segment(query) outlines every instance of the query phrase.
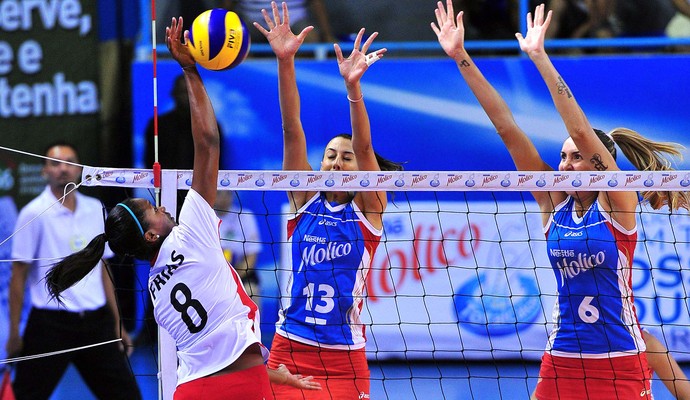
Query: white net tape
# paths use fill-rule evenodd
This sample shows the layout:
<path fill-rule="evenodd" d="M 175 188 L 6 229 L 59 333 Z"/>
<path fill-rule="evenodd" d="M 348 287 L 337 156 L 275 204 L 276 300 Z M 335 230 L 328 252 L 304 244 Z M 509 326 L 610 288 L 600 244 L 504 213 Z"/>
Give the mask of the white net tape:
<path fill-rule="evenodd" d="M 275 190 L 308 191 L 331 190 L 388 191 L 553 191 L 579 190 L 586 191 L 639 191 L 654 190 L 683 191 L 690 187 L 690 171 L 616 171 L 604 172 L 518 171 L 514 172 L 498 171 L 403 171 L 398 172 L 362 171 L 355 172 L 313 171 L 219 171 L 218 188 L 229 190 Z M 82 178 L 85 186 L 106 186 L 140 188 L 152 188 L 154 175 L 151 169 L 120 169 L 88 167 L 83 168 Z M 178 189 L 191 188 L 192 170 L 180 170 L 177 175 Z"/>

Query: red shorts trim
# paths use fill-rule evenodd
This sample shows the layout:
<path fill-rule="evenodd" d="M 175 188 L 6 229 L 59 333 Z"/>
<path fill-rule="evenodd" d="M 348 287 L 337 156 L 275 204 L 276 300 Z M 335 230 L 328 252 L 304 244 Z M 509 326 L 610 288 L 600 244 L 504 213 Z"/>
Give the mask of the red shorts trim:
<path fill-rule="evenodd" d="M 370 399 L 370 374 L 364 349 L 352 350 L 341 350 L 320 348 L 292 341 L 280 335 L 275 334 L 268 363 L 269 368 L 274 369 L 280 364 L 285 364 L 291 373 L 306 376 L 311 376 L 322 385 L 322 390 L 313 391 L 309 390 L 304 391 L 285 385 L 271 385 L 275 399 L 284 400 L 293 400 Z"/>
<path fill-rule="evenodd" d="M 562 400 L 599 399 L 628 399 L 651 400 L 651 373 L 644 352 L 637 355 L 599 359 L 590 359 L 559 357 L 545 353 L 543 356 L 535 395 L 538 400 Z"/>
<path fill-rule="evenodd" d="M 259 400 L 263 400 L 271 398 L 271 392 L 267 370 L 263 364 L 258 366 L 235 372 L 214 376 L 204 377 L 179 385 L 174 394 L 174 400 L 197 400 L 201 398 L 205 400 L 226 400 L 230 398 L 236 399 Z"/>

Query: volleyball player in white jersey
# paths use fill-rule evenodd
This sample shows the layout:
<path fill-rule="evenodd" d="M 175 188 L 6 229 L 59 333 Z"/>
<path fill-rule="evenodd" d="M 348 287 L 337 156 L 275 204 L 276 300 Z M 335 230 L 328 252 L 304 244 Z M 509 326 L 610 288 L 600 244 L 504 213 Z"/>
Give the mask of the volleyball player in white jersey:
<path fill-rule="evenodd" d="M 293 385 L 302 389 L 317 389 L 320 385 L 306 378 L 291 375 L 283 365 L 268 372 L 264 364 L 269 352 L 260 342 L 258 309 L 244 290 L 238 274 L 225 260 L 219 238 L 219 220 L 212 207 L 216 196 L 220 148 L 219 134 L 214 112 L 193 59 L 186 45 L 181 42 L 182 20 L 173 19 L 171 26 L 166 29 L 166 41 L 171 54 L 181 66 L 186 80 L 192 117 L 192 133 L 194 141 L 194 172 L 192 185 L 180 213 L 178 226 L 163 207 L 155 207 L 145 199 L 128 199 L 112 209 L 105 223 L 105 233 L 94 238 L 85 249 L 66 258 L 53 269 L 47 278 L 50 293 L 56 296 L 86 275 L 102 255 L 106 240 L 115 253 L 131 255 L 139 259 L 150 261 L 149 290 L 154 306 L 154 315 L 158 324 L 170 333 L 176 344 L 178 361 L 178 381 L 174 399 L 264 399 L 270 397 L 269 375 L 274 382 Z"/>
<path fill-rule="evenodd" d="M 369 372 L 364 350 L 365 344 L 364 326 L 360 319 L 364 286 L 367 274 L 382 233 L 382 216 L 387 204 L 386 192 L 297 192 L 288 193 L 291 215 L 288 221 L 288 238 L 290 242 L 292 276 L 286 308 L 281 309 L 269 361 L 269 368 L 283 362 L 291 372 L 314 376 L 324 389 L 321 393 L 306 392 L 283 386 L 273 388 L 276 399 L 369 399 Z M 340 72 L 344 79 L 350 106 L 352 135 L 338 135 L 327 144 L 321 163 L 321 171 L 361 171 L 400 170 L 401 166 L 379 157 L 373 150 L 369 122 L 359 81 L 370 65 L 384 54 L 385 48 L 365 55 L 378 33 L 362 44 L 363 28 L 355 39 L 353 52 L 346 59 L 337 44 L 335 50 Z M 307 157 L 306 137 L 300 119 L 300 102 L 295 73 L 295 55 L 312 27 L 307 27 L 297 35 L 291 32 L 287 5 L 282 3 L 282 18 L 276 2 L 272 2 L 272 18 L 263 10 L 267 30 L 257 23 L 253 23 L 267 38 L 278 60 L 279 91 L 284 143 L 283 166 L 284 170 L 311 170 Z"/>
<path fill-rule="evenodd" d="M 536 393 L 537 399 L 651 399 L 649 371 L 642 334 L 636 316 L 632 293 L 632 263 L 637 234 L 635 213 L 639 196 L 634 192 L 589 192 L 572 190 L 563 192 L 532 192 L 541 210 L 548 252 L 558 284 L 559 295 L 554 310 L 554 326 L 543 358 Z M 567 172 L 619 170 L 616 161 L 616 143 L 637 169 L 644 170 L 668 170 L 670 164 L 661 154 L 679 155 L 679 145 L 653 142 L 628 129 L 618 128 L 607 134 L 592 128 L 569 88 L 551 63 L 544 49 L 544 36 L 551 17 L 550 12 L 544 19 L 544 5 L 536 7 L 534 18 L 529 13 L 527 36 L 517 35 L 520 46 L 534 63 L 545 81 L 570 136 L 562 146 L 559 170 Z M 465 50 L 462 12 L 455 17 L 451 0 L 447 0 L 446 9 L 440 1 L 436 10 L 437 25 L 431 25 L 446 53 L 454 59 L 461 73 L 494 125 L 519 170 L 534 171 L 552 169 L 543 160 L 526 134 L 517 126 L 506 103 L 482 75 Z M 644 192 L 643 196 L 655 209 L 667 204 L 673 209 L 688 206 L 688 195 L 675 192 Z"/>

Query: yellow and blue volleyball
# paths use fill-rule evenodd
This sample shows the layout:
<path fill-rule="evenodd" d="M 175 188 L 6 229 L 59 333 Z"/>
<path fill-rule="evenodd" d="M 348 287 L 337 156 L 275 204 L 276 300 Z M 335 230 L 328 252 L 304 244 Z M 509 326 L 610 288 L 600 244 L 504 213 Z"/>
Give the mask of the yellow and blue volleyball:
<path fill-rule="evenodd" d="M 196 17 L 189 29 L 189 48 L 192 55 L 198 64 L 207 69 L 215 71 L 229 69 L 237 66 L 246 58 L 250 47 L 250 36 L 246 26 L 236 13 L 220 8 L 205 11 Z"/>

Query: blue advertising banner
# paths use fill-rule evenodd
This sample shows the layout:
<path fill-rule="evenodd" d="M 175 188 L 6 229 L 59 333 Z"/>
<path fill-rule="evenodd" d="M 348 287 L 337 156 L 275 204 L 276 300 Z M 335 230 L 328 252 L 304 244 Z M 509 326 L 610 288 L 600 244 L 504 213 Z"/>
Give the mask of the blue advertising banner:
<path fill-rule="evenodd" d="M 479 171 L 516 169 L 496 132 L 451 60 L 445 59 L 385 59 L 375 64 L 363 77 L 363 91 L 372 126 L 373 145 L 379 154 L 405 164 L 405 170 L 433 171 L 454 170 Z M 505 334 L 497 324 L 487 331 L 473 312 L 477 310 L 532 333 L 523 356 L 537 358 L 544 347 L 555 283 L 552 271 L 539 262 L 545 255 L 541 248 L 532 273 L 519 268 L 506 274 L 488 270 L 472 279 L 503 294 L 504 280 L 518 279 L 523 303 L 509 315 L 500 314 L 505 304 L 498 300 L 490 311 L 469 303 L 459 309 L 458 302 L 465 294 L 478 292 L 460 269 L 433 275 L 434 285 L 423 285 L 424 273 L 405 283 L 414 296 L 436 293 L 434 306 L 417 303 L 425 314 L 394 332 L 386 332 L 391 315 L 401 315 L 390 307 L 412 311 L 405 296 L 391 302 L 380 297 L 397 281 L 381 269 L 392 268 L 378 253 L 369 283 L 375 297 L 367 302 L 365 324 L 372 324 L 368 350 L 395 357 L 402 353 L 396 342 L 429 344 L 426 334 L 448 351 L 465 342 L 468 353 L 444 352 L 444 357 L 520 357 L 518 337 L 506 335 L 504 343 L 493 340 Z M 685 92 L 690 83 L 690 56 L 679 55 L 554 58 L 554 63 L 573 91 L 593 126 L 606 131 L 621 126 L 631 128 L 651 139 L 690 144 L 688 111 L 690 99 Z M 201 71 L 223 134 L 224 170 L 280 170 L 282 162 L 282 141 L 277 84 L 277 67 L 274 60 L 250 59 L 231 71 L 217 72 Z M 687 262 L 682 256 L 686 240 L 668 225 L 668 218 L 661 222 L 644 224 L 654 229 L 639 237 L 662 237 L 667 241 L 663 258 L 653 251 L 658 244 L 640 244 L 636 260 L 635 285 L 641 324 L 663 328 L 670 348 L 683 349 L 690 340 L 686 286 L 690 281 L 680 272 Z M 476 59 L 476 63 L 510 106 L 520 127 L 532 138 L 544 159 L 556 169 L 567 132 L 537 71 L 527 58 Z M 307 137 L 310 164 L 317 170 L 326 144 L 336 134 L 350 132 L 349 109 L 345 87 L 335 61 L 298 60 L 296 69 L 301 98 L 302 120 Z M 269 345 L 277 316 L 282 225 L 284 217 L 280 215 L 287 198 L 283 192 L 240 192 L 241 205 L 257 214 L 263 245 L 257 266 L 262 283 L 262 330 Z M 397 212 L 385 220 L 391 238 L 406 237 L 409 244 L 389 247 L 402 264 L 402 254 L 411 254 L 426 246 L 415 242 L 417 225 L 431 233 L 433 220 L 400 217 L 402 210 L 430 207 L 430 199 L 451 210 L 472 208 L 491 209 L 492 194 L 424 193 L 397 193 L 388 210 Z M 134 64 L 134 158 L 137 168 L 151 168 L 145 164 L 144 133 L 153 113 L 152 64 L 147 62 Z M 174 108 L 171 91 L 181 69 L 174 62 L 162 61 L 157 65 L 159 114 Z M 485 245 L 476 261 L 469 253 L 472 247 L 455 249 L 457 261 L 472 260 L 475 269 L 485 265 L 496 265 L 495 252 Z M 523 193 L 506 193 L 500 197 L 501 207 L 511 210 L 511 202 L 532 199 Z M 487 231 L 493 222 L 481 220 L 474 225 L 460 222 L 447 228 L 457 233 L 474 226 Z M 176 141 L 176 132 L 159 132 L 159 141 Z M 506 350 L 501 354 L 484 351 L 488 339 L 497 350 Z M 433 357 L 426 347 L 420 346 L 418 357 Z M 539 227 L 515 231 L 530 232 L 530 237 L 538 237 Z M 435 259 L 428 267 L 438 272 L 443 263 Z M 688 162 L 678 162 L 677 169 L 690 169 Z M 629 163 L 620 159 L 621 169 L 633 169 Z M 526 255 L 516 250 L 521 268 Z M 447 287 L 439 286 L 438 280 L 446 279 Z M 519 233 L 511 232 L 506 238 L 516 238 Z M 661 278 L 654 286 L 650 276 Z M 446 288 L 445 297 L 435 291 Z M 458 327 L 461 321 L 469 322 L 467 327 Z M 541 290 L 542 298 L 531 297 Z M 520 312 L 529 313 L 523 321 Z M 656 220 L 652 214 L 643 218 Z"/>

